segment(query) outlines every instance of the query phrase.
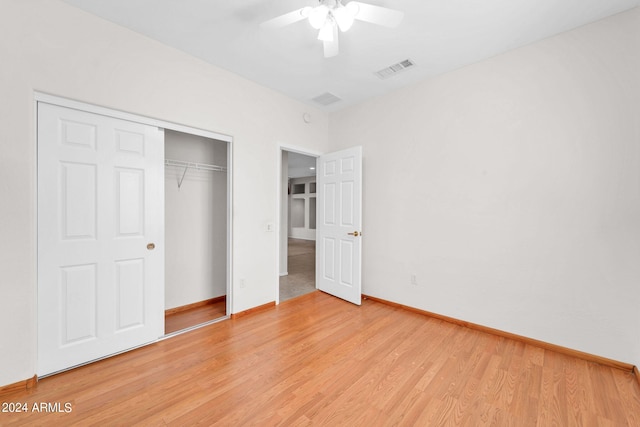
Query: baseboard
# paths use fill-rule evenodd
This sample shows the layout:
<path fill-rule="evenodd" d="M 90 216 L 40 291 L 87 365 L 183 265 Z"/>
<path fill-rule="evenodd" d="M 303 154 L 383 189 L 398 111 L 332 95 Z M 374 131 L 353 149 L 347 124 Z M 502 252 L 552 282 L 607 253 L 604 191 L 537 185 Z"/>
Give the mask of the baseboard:
<path fill-rule="evenodd" d="M 165 310 L 165 316 L 181 312 L 200 307 L 207 305 L 221 302 L 226 301 L 226 295 L 221 296 L 202 301 Z"/>
<path fill-rule="evenodd" d="M 255 307 L 236 313 L 232 313 L 231 315 L 231 319 L 236 319 L 247 315 L 252 314 L 269 309 L 275 307 L 275 301 L 271 301 L 271 302 Z"/>
<path fill-rule="evenodd" d="M 0 396 L 31 389 L 37 384 L 37 375 L 34 375 L 32 378 L 7 385 L 0 387 Z"/>
<path fill-rule="evenodd" d="M 636 373 L 636 378 L 640 379 L 637 368 L 634 365 L 610 359 L 584 352 L 545 342 L 477 324 L 430 312 L 401 304 L 370 296 L 363 294 L 363 298 L 378 302 L 387 305 L 403 309 L 465 327 L 498 336 L 511 339 L 559 353 L 571 356 L 603 365 Z"/>

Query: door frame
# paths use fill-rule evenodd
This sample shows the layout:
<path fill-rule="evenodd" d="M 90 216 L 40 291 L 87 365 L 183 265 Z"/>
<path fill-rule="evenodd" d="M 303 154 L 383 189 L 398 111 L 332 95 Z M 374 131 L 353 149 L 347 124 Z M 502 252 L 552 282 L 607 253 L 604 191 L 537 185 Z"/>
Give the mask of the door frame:
<path fill-rule="evenodd" d="M 280 303 L 279 285 L 280 271 L 280 263 L 282 255 L 281 250 L 281 223 L 283 215 L 282 210 L 282 188 L 283 184 L 282 180 L 283 172 L 282 156 L 283 152 L 291 152 L 317 158 L 323 154 L 317 151 L 311 150 L 307 148 L 297 146 L 282 144 L 278 145 L 276 164 L 278 173 L 277 178 L 276 192 L 277 196 L 277 209 L 276 228 L 277 232 L 276 247 L 276 263 L 277 279 L 275 285 L 275 303 L 276 305 Z M 316 198 L 316 211 L 320 201 Z"/>
<path fill-rule="evenodd" d="M 160 337 L 156 342 L 169 337 L 230 317 L 233 298 L 232 288 L 233 278 L 233 217 L 232 213 L 233 201 L 233 137 L 229 135 L 154 118 L 100 106 L 42 92 L 34 91 L 33 103 L 34 113 L 34 123 L 33 155 L 37 166 L 38 148 L 37 128 L 38 124 L 38 103 L 45 103 L 129 121 L 171 130 L 221 141 L 227 143 L 227 233 L 226 264 L 226 287 L 227 291 L 226 314 L 223 318 L 215 319 L 210 322 Z M 35 246 L 37 255 L 38 241 L 38 222 L 36 213 L 33 223 L 35 231 Z M 34 203 L 37 213 L 38 201 L 37 183 L 38 179 L 38 172 L 36 167 L 34 172 L 36 186 Z M 39 280 L 38 262 L 36 257 L 35 268 L 36 272 L 35 295 L 37 295 Z"/>

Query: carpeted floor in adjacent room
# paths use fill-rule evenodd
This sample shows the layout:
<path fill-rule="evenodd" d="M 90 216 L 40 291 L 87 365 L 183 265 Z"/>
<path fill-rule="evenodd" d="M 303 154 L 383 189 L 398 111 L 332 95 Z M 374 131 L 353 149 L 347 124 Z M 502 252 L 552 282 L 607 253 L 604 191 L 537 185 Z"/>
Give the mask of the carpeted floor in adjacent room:
<path fill-rule="evenodd" d="M 302 295 L 315 290 L 315 241 L 289 238 L 288 241 L 288 276 L 280 276 L 280 302 Z"/>

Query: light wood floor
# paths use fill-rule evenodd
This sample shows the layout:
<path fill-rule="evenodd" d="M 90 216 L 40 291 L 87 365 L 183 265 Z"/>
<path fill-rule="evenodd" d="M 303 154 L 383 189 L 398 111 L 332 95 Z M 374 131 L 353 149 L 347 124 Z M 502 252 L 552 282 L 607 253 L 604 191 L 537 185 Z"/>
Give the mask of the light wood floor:
<path fill-rule="evenodd" d="M 165 334 L 168 334 L 197 325 L 222 317 L 226 316 L 226 301 L 217 301 L 219 302 L 212 303 L 171 314 L 165 315 Z"/>
<path fill-rule="evenodd" d="M 632 373 L 588 362 L 367 300 L 360 308 L 317 291 L 262 312 L 224 321 L 109 359 L 41 380 L 33 391 L 2 396 L 1 402 L 70 402 L 72 413 L 0 414 L 0 425 L 24 424 L 57 425 L 213 425 L 230 426 L 315 425 L 382 426 L 386 425 L 431 426 L 457 425 L 474 426 L 640 426 L 640 387 Z"/>

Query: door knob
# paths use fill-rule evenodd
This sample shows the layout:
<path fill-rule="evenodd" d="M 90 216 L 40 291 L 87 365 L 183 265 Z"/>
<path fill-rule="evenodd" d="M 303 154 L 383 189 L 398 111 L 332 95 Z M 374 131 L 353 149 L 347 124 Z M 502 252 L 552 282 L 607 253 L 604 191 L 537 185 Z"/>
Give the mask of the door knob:
<path fill-rule="evenodd" d="M 153 243 L 148 243 L 147 245 L 147 249 L 149 250 L 153 250 L 155 248 L 155 244 Z"/>
<path fill-rule="evenodd" d="M 349 233 L 347 234 L 355 237 L 361 236 L 363 234 L 358 232 L 359 231 L 355 231 L 351 233 Z"/>

